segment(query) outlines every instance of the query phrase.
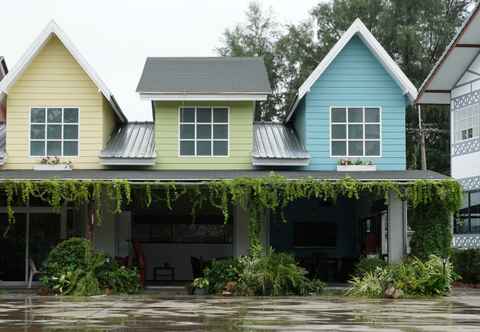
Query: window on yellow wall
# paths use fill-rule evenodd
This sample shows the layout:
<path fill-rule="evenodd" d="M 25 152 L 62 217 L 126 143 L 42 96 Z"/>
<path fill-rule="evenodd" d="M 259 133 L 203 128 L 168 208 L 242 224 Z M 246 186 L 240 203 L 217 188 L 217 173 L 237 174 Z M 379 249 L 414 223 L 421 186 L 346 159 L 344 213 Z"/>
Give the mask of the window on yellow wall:
<path fill-rule="evenodd" d="M 32 108 L 30 115 L 30 155 L 35 157 L 52 156 L 78 156 L 79 138 L 79 108 L 69 108 L 53 107 L 51 108 Z"/>
<path fill-rule="evenodd" d="M 229 152 L 229 109 L 224 107 L 183 107 L 179 109 L 179 156 L 228 156 Z"/>

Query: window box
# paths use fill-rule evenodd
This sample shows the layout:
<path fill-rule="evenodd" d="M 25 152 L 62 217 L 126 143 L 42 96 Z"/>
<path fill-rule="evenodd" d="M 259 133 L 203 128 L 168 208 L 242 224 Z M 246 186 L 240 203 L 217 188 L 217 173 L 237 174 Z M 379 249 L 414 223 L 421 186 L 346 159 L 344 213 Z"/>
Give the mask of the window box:
<path fill-rule="evenodd" d="M 53 165 L 49 164 L 38 164 L 40 165 L 35 165 L 33 166 L 33 170 L 38 171 L 71 171 L 72 169 L 71 165 L 65 164 L 57 164 Z"/>
<path fill-rule="evenodd" d="M 337 171 L 342 172 L 365 171 L 376 171 L 376 165 L 337 165 Z"/>

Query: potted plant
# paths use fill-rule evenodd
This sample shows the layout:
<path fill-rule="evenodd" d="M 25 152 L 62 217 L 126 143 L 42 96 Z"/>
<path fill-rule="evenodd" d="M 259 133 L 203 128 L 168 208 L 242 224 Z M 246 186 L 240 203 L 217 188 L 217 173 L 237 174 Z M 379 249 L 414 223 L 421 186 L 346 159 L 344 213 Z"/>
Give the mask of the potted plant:
<path fill-rule="evenodd" d="M 337 165 L 337 171 L 341 172 L 362 171 L 376 171 L 376 165 L 374 165 L 372 161 L 364 161 L 359 159 L 354 161 L 347 159 L 341 159 Z"/>
<path fill-rule="evenodd" d="M 71 161 L 61 162 L 61 160 L 56 156 L 54 157 L 45 157 L 41 160 L 39 165 L 34 165 L 33 168 L 34 170 L 45 171 L 67 171 L 72 170 L 72 163 Z"/>
<path fill-rule="evenodd" d="M 194 295 L 206 295 L 208 294 L 209 280 L 203 277 L 199 277 L 194 279 L 192 285 L 194 289 Z"/>

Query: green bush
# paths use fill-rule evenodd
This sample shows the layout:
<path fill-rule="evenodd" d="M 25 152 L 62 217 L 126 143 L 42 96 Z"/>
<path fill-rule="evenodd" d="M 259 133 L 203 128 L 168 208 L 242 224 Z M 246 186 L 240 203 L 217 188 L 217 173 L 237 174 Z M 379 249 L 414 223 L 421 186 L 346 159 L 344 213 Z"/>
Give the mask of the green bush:
<path fill-rule="evenodd" d="M 462 282 L 472 284 L 476 284 L 480 283 L 480 249 L 468 249 L 466 250 L 455 250 L 452 255 L 453 263 L 455 272 L 460 276 Z"/>
<path fill-rule="evenodd" d="M 264 254 L 258 254 L 231 259 L 223 261 L 214 261 L 204 272 L 204 278 L 208 281 L 209 289 L 209 293 L 217 294 L 226 289 L 238 295 L 242 295 L 251 296 L 256 295 L 269 296 L 292 295 L 305 295 L 313 293 L 317 294 L 321 292 L 325 284 L 318 280 L 309 280 L 306 276 L 306 270 L 297 265 L 292 255 L 281 253 L 277 253 L 270 249 Z"/>
<path fill-rule="evenodd" d="M 72 238 L 61 243 L 50 252 L 44 267 L 45 272 L 41 279 L 42 284 L 56 294 L 82 296 L 88 296 L 101 294 L 103 290 L 108 288 L 117 293 L 135 293 L 140 289 L 138 276 L 135 270 L 120 267 L 108 256 L 103 253 L 94 251 L 89 240 L 77 238 Z"/>
<path fill-rule="evenodd" d="M 452 264 L 437 256 L 431 255 L 427 261 L 423 261 L 417 258 L 408 259 L 400 264 L 388 265 L 383 268 L 378 268 L 372 272 L 366 272 L 363 276 L 354 276 L 350 282 L 351 286 L 346 294 L 357 296 L 378 297 L 384 296 L 386 288 L 392 288 L 398 290 L 403 294 L 410 296 L 426 296 L 447 295 L 455 278 Z"/>
<path fill-rule="evenodd" d="M 363 258 L 356 264 L 354 273 L 356 277 L 360 277 L 366 273 L 369 272 L 373 272 L 378 268 L 376 267 L 383 268 L 388 264 L 384 260 L 377 257 L 369 257 L 367 258 Z"/>

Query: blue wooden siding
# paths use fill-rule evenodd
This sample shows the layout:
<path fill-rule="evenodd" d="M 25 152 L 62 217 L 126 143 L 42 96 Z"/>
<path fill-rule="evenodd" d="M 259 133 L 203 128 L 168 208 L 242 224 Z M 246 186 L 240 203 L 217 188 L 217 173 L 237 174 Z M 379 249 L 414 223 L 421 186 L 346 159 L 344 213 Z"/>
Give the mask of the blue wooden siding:
<path fill-rule="evenodd" d="M 367 157 L 366 160 L 372 160 L 377 166 L 377 170 L 406 170 L 405 124 L 406 100 L 400 88 L 362 41 L 356 35 L 345 47 L 313 86 L 308 94 L 304 97 L 305 117 L 305 129 L 303 135 L 306 147 L 311 155 L 310 165 L 305 169 L 316 170 L 335 170 L 339 158 L 330 158 L 330 147 L 329 112 L 331 106 L 378 106 L 382 108 L 382 158 Z M 298 126 L 296 132 L 301 132 L 301 126 Z M 296 125 L 302 121 L 295 121 Z"/>
<path fill-rule="evenodd" d="M 300 141 L 305 147 L 306 145 L 306 137 L 305 110 L 305 98 L 303 98 L 300 102 L 294 114 L 294 116 L 293 121 L 295 130 Z"/>

